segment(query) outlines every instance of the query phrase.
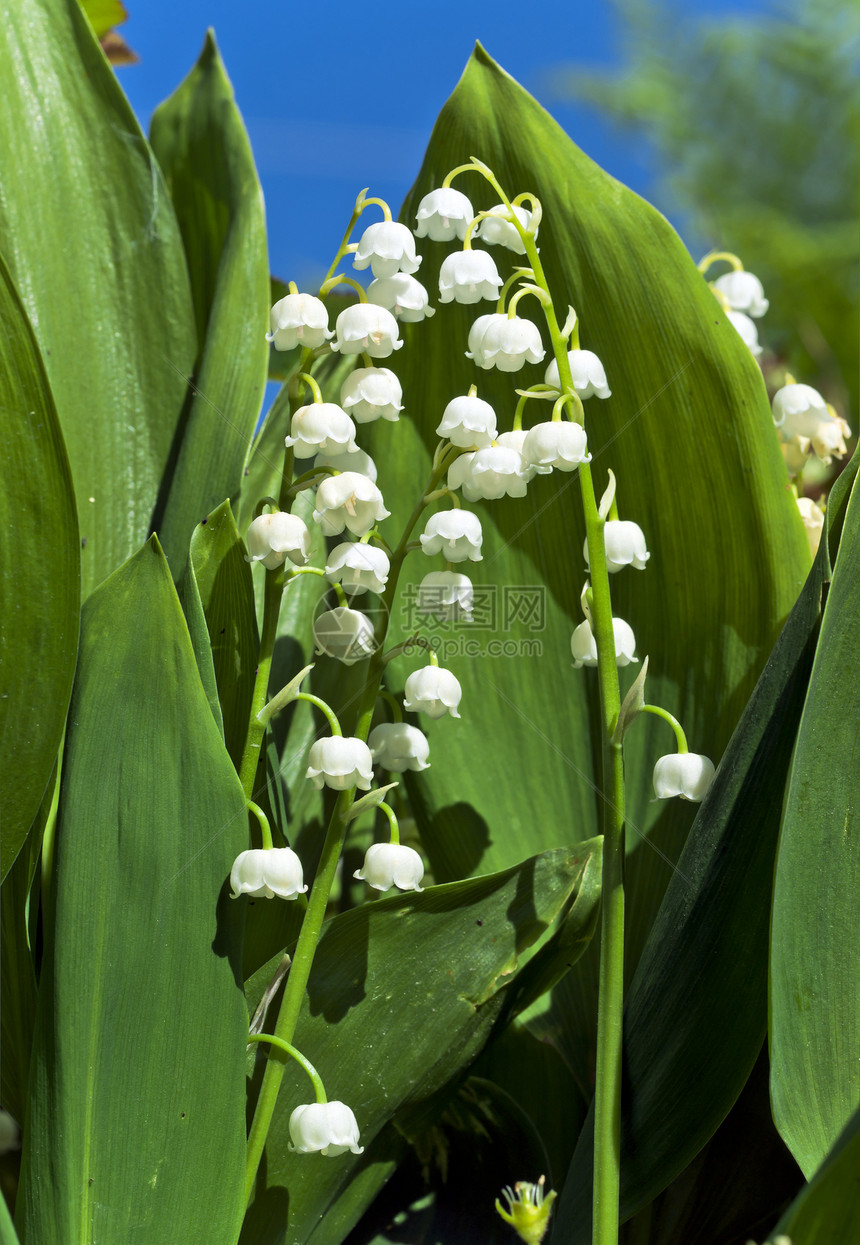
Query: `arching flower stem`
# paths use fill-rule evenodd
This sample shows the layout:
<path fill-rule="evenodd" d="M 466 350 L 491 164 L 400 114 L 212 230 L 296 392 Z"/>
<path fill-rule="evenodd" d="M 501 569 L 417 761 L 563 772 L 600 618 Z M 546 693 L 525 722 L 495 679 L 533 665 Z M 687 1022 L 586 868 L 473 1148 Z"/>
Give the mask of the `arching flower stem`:
<path fill-rule="evenodd" d="M 261 832 L 262 846 L 264 850 L 271 850 L 273 847 L 273 840 L 271 830 L 268 819 L 262 809 L 253 801 L 249 799 L 247 802 L 248 811 L 252 813 L 258 822 Z"/>
<path fill-rule="evenodd" d="M 247 1043 L 262 1042 L 268 1043 L 293 1058 L 307 1073 L 313 1084 L 317 1103 L 323 1104 L 327 1102 L 327 1098 L 322 1080 L 315 1068 L 305 1056 L 289 1043 L 274 1035 L 263 1033 L 249 1033 Z"/>
<path fill-rule="evenodd" d="M 648 704 L 644 704 L 639 707 L 639 712 L 647 712 L 659 717 L 666 721 L 672 728 L 675 734 L 677 743 L 677 752 L 684 755 L 689 751 L 685 732 L 676 718 L 666 710 L 661 707 Z"/>

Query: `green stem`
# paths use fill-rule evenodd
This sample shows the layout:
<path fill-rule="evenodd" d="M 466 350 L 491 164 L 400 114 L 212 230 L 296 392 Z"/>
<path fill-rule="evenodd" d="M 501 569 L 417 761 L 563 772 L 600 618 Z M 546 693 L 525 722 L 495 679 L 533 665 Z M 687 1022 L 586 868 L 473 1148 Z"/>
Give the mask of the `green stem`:
<path fill-rule="evenodd" d="M 247 802 L 248 810 L 254 815 L 257 820 L 260 827 L 263 850 L 271 850 L 273 847 L 273 840 L 271 830 L 268 819 L 262 809 L 255 803 L 250 798 Z"/>
<path fill-rule="evenodd" d="M 274 1035 L 281 1041 L 289 1043 L 294 1035 L 337 868 L 349 823 L 348 813 L 355 797 L 355 788 L 340 791 L 328 830 L 286 984 Z M 248 1139 L 246 1165 L 246 1201 L 250 1199 L 275 1107 L 285 1065 L 282 1060 L 269 1058 L 263 1078 Z M 377 655 L 371 658 L 355 730 L 355 737 L 367 741 L 383 668 Z"/>
<path fill-rule="evenodd" d="M 325 1104 L 327 1099 L 323 1083 L 319 1073 L 305 1056 L 289 1043 L 275 1035 L 260 1033 L 253 1033 L 248 1035 L 247 1043 L 260 1042 L 266 1042 L 283 1051 L 300 1064 L 313 1083 L 317 1103 Z"/>
<path fill-rule="evenodd" d="M 639 712 L 647 712 L 659 717 L 666 721 L 672 728 L 675 734 L 678 747 L 678 754 L 685 754 L 689 751 L 685 733 L 679 721 L 670 713 L 662 707 L 646 704 L 640 706 Z"/>
<path fill-rule="evenodd" d="M 385 814 L 388 819 L 390 827 L 390 843 L 396 845 L 400 845 L 399 827 L 398 820 L 392 808 L 386 802 L 380 802 L 378 808 Z"/>
<path fill-rule="evenodd" d="M 293 699 L 298 700 L 302 700 L 310 703 L 317 707 L 326 717 L 329 723 L 331 730 L 333 736 L 342 736 L 343 733 L 339 721 L 330 706 L 320 698 L 312 694 L 308 693 L 298 692 Z"/>
<path fill-rule="evenodd" d="M 261 747 L 266 727 L 257 716 L 266 704 L 268 687 L 284 582 L 284 568 L 282 566 L 266 573 L 263 624 L 257 668 L 245 744 L 239 771 L 239 776 L 247 801 L 252 800 Z"/>

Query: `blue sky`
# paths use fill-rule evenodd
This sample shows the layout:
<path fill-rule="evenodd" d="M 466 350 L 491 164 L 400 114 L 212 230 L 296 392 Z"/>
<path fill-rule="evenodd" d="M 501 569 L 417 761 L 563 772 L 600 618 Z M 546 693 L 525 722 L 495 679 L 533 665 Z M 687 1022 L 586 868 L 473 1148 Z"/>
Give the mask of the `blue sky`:
<path fill-rule="evenodd" d="M 555 66 L 571 61 L 596 67 L 619 63 L 620 27 L 613 5 L 603 0 L 567 3 L 499 0 L 362 5 L 335 0 L 318 4 L 237 4 L 214 0 L 125 0 L 130 16 L 121 31 L 142 59 L 140 64 L 118 70 L 120 81 L 145 128 L 154 107 L 172 91 L 196 60 L 208 25 L 213 27 L 255 150 L 267 206 L 271 269 L 281 277 L 306 284 L 328 266 L 358 191 L 365 186 L 390 201 L 395 213 L 416 174 L 436 115 L 457 82 L 477 38 L 499 63 L 541 101 L 581 147 L 611 173 L 641 193 L 648 193 L 648 163 L 589 110 L 551 97 L 546 77 Z M 754 0 L 688 0 L 678 6 L 689 13 L 763 11 L 765 5 Z"/>

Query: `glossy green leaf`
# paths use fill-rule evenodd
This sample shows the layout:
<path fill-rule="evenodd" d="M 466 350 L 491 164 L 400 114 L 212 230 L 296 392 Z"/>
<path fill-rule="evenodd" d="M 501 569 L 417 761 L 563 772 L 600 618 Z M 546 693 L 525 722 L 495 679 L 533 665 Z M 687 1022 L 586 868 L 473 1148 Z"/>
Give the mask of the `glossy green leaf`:
<path fill-rule="evenodd" d="M 860 784 L 858 777 L 858 742 L 860 735 L 857 644 L 860 633 L 860 493 L 854 481 L 821 627 L 821 634 L 799 731 L 777 855 L 771 934 L 771 1092 L 776 1125 L 809 1180 L 860 1103 L 860 1067 L 856 1054 L 860 1035 L 860 929 L 857 918 L 857 899 L 860 888 Z"/>
<path fill-rule="evenodd" d="M 64 726 L 76 661 L 80 605 L 80 547 L 70 471 L 57 414 L 38 346 L 5 264 L 0 257 L 0 418 L 4 439 L 0 494 L 0 667 L 2 682 L 0 717 L 0 880 L 8 873 L 32 823 L 51 774 Z"/>
<path fill-rule="evenodd" d="M 247 733 L 259 648 L 251 570 L 246 558 L 246 548 L 239 536 L 228 500 L 210 514 L 196 527 L 191 540 L 190 559 L 206 618 L 228 752 L 238 772 Z"/>
<path fill-rule="evenodd" d="M 17 1235 L 4 1198 L 0 1197 L 0 1245 L 19 1245 L 19 1239 Z"/>
<path fill-rule="evenodd" d="M 787 1234 L 796 1245 L 830 1245 L 834 1242 L 850 1242 L 860 1238 L 860 1117 L 859 1109 L 848 1122 L 833 1148 L 809 1184 L 805 1186 L 767 1241 L 776 1245 L 780 1234 Z"/>
<path fill-rule="evenodd" d="M 244 1156 L 244 1043 L 247 1019 L 240 983 L 241 907 L 228 898 L 227 876 L 234 857 L 248 843 L 244 797 L 207 703 L 166 561 L 154 538 L 91 597 L 84 608 L 80 656 L 67 734 L 32 1064 L 29 1125 L 16 1217 L 24 1240 L 185 1244 L 199 1236 L 201 1209 L 205 1207 L 207 1242 L 234 1245 L 241 1217 Z"/>
<path fill-rule="evenodd" d="M 3 881 L 0 891 L 0 1103 L 23 1126 L 26 1122 L 28 1078 L 37 996 L 35 948 L 31 946 L 27 907 L 41 843 L 41 832 L 53 797 L 56 775 L 53 775 L 34 829 Z M 38 908 L 38 887 L 32 901 Z"/>
<path fill-rule="evenodd" d="M 261 1245 L 282 1240 L 287 1216 L 287 1241 L 340 1242 L 390 1174 L 398 1155 L 383 1127 L 399 1108 L 419 1106 L 469 1064 L 485 1043 L 504 1001 L 519 956 L 541 936 L 583 882 L 592 844 L 545 853 L 503 873 L 366 904 L 327 922 L 317 953 L 294 1043 L 311 1058 L 324 1080 L 329 1098 L 347 1101 L 356 1112 L 367 1153 L 324 1166 L 288 1152 L 287 1122 L 293 1106 L 308 1099 L 309 1085 L 304 1073 L 290 1065 L 285 1074 L 257 1188 L 241 1241 Z M 593 885 L 579 908 L 582 921 L 588 923 L 599 897 Z M 248 993 L 259 995 L 267 979 L 265 969 Z"/>
<path fill-rule="evenodd" d="M 825 540 L 800 597 L 770 657 L 726 753 L 714 783 L 697 816 L 636 971 L 625 1009 L 621 1204 L 624 1219 L 646 1204 L 687 1166 L 729 1112 L 755 1062 L 766 1031 L 769 909 L 779 824 L 794 744 L 818 640 L 823 595 L 829 576 L 829 555 Z M 558 1212 L 560 1239 L 586 1243 L 591 1235 L 592 1116 L 579 1139 Z M 850 472 L 834 490 L 828 524 L 836 536 L 844 519 Z"/>
<path fill-rule="evenodd" d="M 70 459 L 83 544 L 82 573 L 84 596 L 146 539 L 197 354 L 185 258 L 173 210 L 144 136 L 76 0 L 4 0 L 0 8 L 0 74 L 5 88 L 0 123 L 0 166 L 16 173 L 5 181 L 0 206 L 0 244 L 34 328 L 46 367 Z"/>
<path fill-rule="evenodd" d="M 717 304 L 676 234 L 657 212 L 594 165 L 530 97 L 478 48 L 435 127 L 420 175 L 401 213 L 411 225 L 420 197 L 473 154 L 491 166 L 510 193 L 535 192 L 542 201 L 541 257 L 562 318 L 571 303 L 581 315 L 582 346 L 598 353 L 606 368 L 613 396 L 585 402 L 597 493 L 610 467 L 617 476 L 619 514 L 642 525 L 652 554 L 647 570 L 613 576 L 613 607 L 634 627 L 640 657 L 650 656 L 648 698 L 681 717 L 692 748 L 719 759 L 808 569 L 809 555 L 787 480 L 760 371 Z M 440 880 L 503 867 L 535 850 L 599 832 L 597 683 L 593 671 L 572 669 L 568 640 L 580 619 L 584 529 L 576 476 L 558 473 L 533 480 L 526 498 L 475 505 L 484 527 L 483 560 L 469 570 L 483 595 L 481 622 L 425 629 L 439 641 L 439 659 L 463 684 L 462 720 L 429 723 L 432 767 L 410 785 L 428 855 Z M 525 367 L 514 376 L 475 369 L 465 355 L 470 324 L 487 307 L 450 305 L 424 323 L 404 326 L 405 346 L 389 361 L 403 379 L 405 411 L 397 426 L 370 425 L 370 451 L 384 468 L 379 484 L 394 516 L 408 515 L 428 474 L 430 452 L 443 406 L 473 383 L 497 411 L 500 429 L 510 428 L 517 388 L 543 379 L 543 367 Z M 653 803 L 650 778 L 655 760 L 675 747 L 668 726 L 652 718 L 632 733 L 626 752 L 628 831 L 628 970 L 632 973 L 694 813 L 680 801 Z M 596 959 L 592 949 L 555 990 L 546 1022 L 585 1088 L 593 1065 Z M 421 281 L 431 290 L 447 247 L 422 241 Z M 491 206 L 498 197 L 475 173 L 456 180 L 478 209 Z M 395 609 L 395 639 L 415 627 L 414 596 Z M 416 553 L 403 575 L 413 585 L 433 565 Z M 401 690 L 409 666 L 393 662 L 386 677 L 393 691 Z M 502 275 L 518 260 L 495 248 Z M 390 543 L 398 536 L 396 516 L 381 526 Z M 622 695 L 635 677 L 636 666 L 622 672 Z M 519 313 L 534 316 L 536 303 L 524 300 Z M 545 419 L 549 408 L 540 406 L 526 421 Z"/>
<path fill-rule="evenodd" d="M 150 138 L 174 204 L 187 256 L 200 352 L 194 367 L 194 392 L 163 513 L 159 517 L 158 528 L 176 578 L 182 574 L 191 533 L 201 519 L 240 488 L 244 464 L 258 418 L 266 381 L 269 282 L 263 198 L 247 135 L 211 30 L 196 66 L 172 96 L 154 112 Z"/>

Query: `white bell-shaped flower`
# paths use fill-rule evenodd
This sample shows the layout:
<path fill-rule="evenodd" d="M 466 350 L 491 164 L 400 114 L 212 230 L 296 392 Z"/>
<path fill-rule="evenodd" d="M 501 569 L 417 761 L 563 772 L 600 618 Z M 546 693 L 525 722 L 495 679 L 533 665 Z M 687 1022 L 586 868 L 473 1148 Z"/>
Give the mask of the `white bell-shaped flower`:
<path fill-rule="evenodd" d="M 474 229 L 474 236 L 479 237 L 488 245 L 501 245 L 517 254 L 525 254 L 525 246 L 516 228 L 509 218 L 509 212 L 505 204 L 498 204 L 489 210 L 491 215 L 483 219 Z M 531 230 L 533 215 L 531 211 L 516 204 L 512 210 L 525 230 Z M 533 232 L 536 239 L 537 230 Z"/>
<path fill-rule="evenodd" d="M 286 559 L 299 566 L 304 565 L 309 559 L 311 547 L 311 535 L 303 520 L 299 517 L 285 512 L 278 511 L 258 516 L 249 526 L 246 536 L 248 551 L 247 559 L 250 563 L 261 562 L 267 570 L 272 570 L 283 564 Z"/>
<path fill-rule="evenodd" d="M 0 1108 L 0 1157 L 20 1148 L 20 1129 L 18 1123 L 10 1113 L 3 1108 Z"/>
<path fill-rule="evenodd" d="M 503 281 L 489 252 L 470 250 L 461 250 L 448 255 L 442 262 L 439 277 L 440 300 L 444 303 L 455 301 L 461 304 L 474 304 L 483 299 L 497 300 Z"/>
<path fill-rule="evenodd" d="M 428 572 L 419 585 L 416 600 L 416 609 L 419 614 L 433 616 L 442 620 L 456 621 L 461 620 L 471 621 L 474 597 L 473 585 L 468 577 L 462 574 L 450 571 Z"/>
<path fill-rule="evenodd" d="M 581 425 L 566 421 L 550 421 L 535 425 L 528 431 L 523 443 L 522 455 L 525 462 L 533 466 L 538 473 L 545 474 L 554 468 L 564 471 L 573 471 L 579 464 L 590 462 L 591 456 L 587 451 L 587 440 L 585 432 Z"/>
<path fill-rule="evenodd" d="M 429 743 L 425 735 L 417 728 L 405 722 L 382 723 L 371 731 L 368 742 L 375 763 L 392 772 L 402 773 L 408 770 L 420 771 L 429 767 Z"/>
<path fill-rule="evenodd" d="M 355 1116 L 351 1109 L 339 1100 L 323 1103 L 303 1104 L 296 1107 L 291 1114 L 289 1124 L 291 1142 L 290 1149 L 298 1153 L 318 1152 L 327 1157 L 337 1156 L 348 1150 L 355 1154 L 362 1154 L 364 1147 L 359 1146 L 359 1130 Z"/>
<path fill-rule="evenodd" d="M 390 843 L 374 844 L 367 850 L 362 868 L 355 871 L 353 876 L 357 879 L 366 881 L 369 886 L 383 892 L 394 886 L 403 891 L 422 891 L 421 882 L 424 872 L 423 862 L 418 852 L 408 846 Z"/>
<path fill-rule="evenodd" d="M 808 384 L 786 384 L 774 394 L 772 404 L 774 420 L 787 441 L 799 436 L 811 438 L 816 434 L 821 423 L 832 420 L 825 400 L 819 392 Z"/>
<path fill-rule="evenodd" d="M 297 854 L 289 847 L 245 850 L 237 857 L 232 867 L 230 878 L 232 899 L 244 894 L 255 897 L 295 899 L 298 894 L 306 892 L 308 888 L 304 882 L 301 862 Z"/>
<path fill-rule="evenodd" d="M 611 573 L 616 573 L 628 565 L 638 569 L 644 569 L 650 556 L 642 530 L 635 522 L 623 520 L 608 520 L 604 526 L 604 538 L 606 553 L 607 570 Z M 587 539 L 583 546 L 583 554 L 587 566 L 590 566 Z"/>
<path fill-rule="evenodd" d="M 266 336 L 276 349 L 283 351 L 291 349 L 298 345 L 315 349 L 333 336 L 328 326 L 328 311 L 320 299 L 305 293 L 289 294 L 273 305 L 270 315 L 270 332 Z"/>
<path fill-rule="evenodd" d="M 345 542 L 336 546 L 328 556 L 325 572 L 327 578 L 333 582 L 341 582 L 346 592 L 357 595 L 367 592 L 381 593 L 386 585 L 390 569 L 390 561 L 384 550 L 361 542 Z"/>
<path fill-rule="evenodd" d="M 509 449 L 515 449 L 522 459 L 522 466 L 521 471 L 523 480 L 527 483 L 536 475 L 536 469 L 533 464 L 527 462 L 522 454 L 528 430 L 516 429 L 499 434 L 495 440 L 497 445 Z"/>
<path fill-rule="evenodd" d="M 527 473 L 521 453 L 513 448 L 495 445 L 462 455 L 452 464 L 447 477 L 448 489 L 462 489 L 463 496 L 470 502 L 488 499 L 497 499 L 504 496 L 521 497 L 526 495 Z"/>
<path fill-rule="evenodd" d="M 596 667 L 598 663 L 597 647 L 590 623 L 586 620 L 574 629 L 571 641 L 571 650 L 575 668 L 588 667 Z M 613 622 L 617 667 L 624 667 L 631 663 L 637 663 L 638 659 L 635 655 L 635 638 L 632 629 L 626 621 L 616 617 Z"/>
<path fill-rule="evenodd" d="M 449 562 L 461 562 L 467 560 L 477 561 L 481 560 L 482 531 L 480 521 L 473 513 L 457 509 L 435 513 L 427 522 L 424 532 L 419 538 L 423 551 L 429 556 L 433 556 L 441 552 Z"/>
<path fill-rule="evenodd" d="M 316 654 L 330 656 L 349 666 L 372 655 L 377 646 L 372 622 L 365 614 L 342 605 L 319 615 L 314 621 L 313 628 Z"/>
<path fill-rule="evenodd" d="M 510 317 L 505 314 L 494 313 L 479 317 L 472 326 L 468 338 L 469 349 L 465 355 L 486 371 L 494 367 L 503 372 L 513 372 L 521 369 L 525 363 L 540 363 L 545 355 L 537 326 L 530 321 L 516 316 Z"/>
<path fill-rule="evenodd" d="M 817 552 L 824 526 L 825 516 L 824 511 L 810 497 L 797 497 L 797 504 L 804 526 L 809 544 L 810 551 L 814 558 Z"/>
<path fill-rule="evenodd" d="M 407 678 L 404 691 L 404 708 L 413 712 L 422 712 L 432 719 L 438 719 L 448 713 L 455 718 L 461 717 L 457 711 L 462 695 L 461 685 L 454 675 L 449 671 L 436 666 L 429 665 L 416 671 Z"/>
<path fill-rule="evenodd" d="M 755 322 L 744 312 L 730 310 L 726 312 L 727 317 L 740 336 L 752 355 L 756 358 L 762 354 L 762 348 L 758 340 L 758 331 Z"/>
<path fill-rule="evenodd" d="M 326 536 L 340 535 L 346 528 L 356 536 L 363 536 L 390 513 L 385 509 L 381 492 L 367 476 L 351 471 L 346 471 L 339 475 L 324 478 L 318 487 L 313 517 Z"/>
<path fill-rule="evenodd" d="M 337 404 L 325 402 L 316 402 L 300 408 L 292 416 L 290 434 L 285 439 L 285 447 L 293 449 L 296 458 L 310 458 L 320 451 L 337 453 L 352 452 L 358 448 L 355 442 L 356 428 L 350 416 Z"/>
<path fill-rule="evenodd" d="M 375 485 L 377 478 L 377 468 L 370 456 L 364 451 L 359 449 L 355 451 L 336 454 L 329 452 L 318 454 L 313 466 L 328 468 L 335 472 L 341 473 L 350 472 L 366 476 Z"/>
<path fill-rule="evenodd" d="M 390 311 L 373 303 L 360 302 L 344 309 L 338 316 L 336 323 L 336 337 L 331 343 L 331 349 L 346 354 L 356 354 L 365 353 L 372 358 L 387 358 L 404 344 L 400 339 L 397 321 Z"/>
<path fill-rule="evenodd" d="M 472 204 L 464 194 L 450 187 L 444 187 L 428 192 L 420 201 L 416 215 L 417 223 L 415 234 L 418 238 L 427 236 L 434 241 L 451 241 L 456 237 L 464 239 L 469 224 L 474 216 Z"/>
<path fill-rule="evenodd" d="M 701 802 L 712 782 L 715 772 L 715 767 L 711 760 L 705 756 L 688 752 L 671 754 L 660 758 L 655 765 L 653 773 L 653 782 L 655 794 L 658 799 L 671 798 L 677 796 L 693 802 Z"/>
<path fill-rule="evenodd" d="M 497 421 L 495 411 L 489 403 L 473 395 L 460 395 L 449 401 L 444 410 L 441 421 L 436 430 L 437 435 L 450 440 L 452 444 L 465 448 L 479 448 L 489 446 L 497 435 Z"/>
<path fill-rule="evenodd" d="M 332 736 L 316 740 L 311 746 L 308 758 L 307 778 L 311 780 L 317 789 L 321 789 L 324 785 L 334 790 L 345 790 L 356 786 L 362 790 L 369 790 L 372 782 L 373 759 L 368 745 L 360 739 L 340 736 Z"/>
<path fill-rule="evenodd" d="M 361 237 L 353 261 L 355 269 L 362 270 L 370 266 L 374 277 L 379 278 L 388 277 L 398 272 L 409 274 L 416 272 L 422 260 L 417 257 L 414 238 L 407 226 L 395 221 L 383 221 L 368 226 Z"/>
<path fill-rule="evenodd" d="M 603 399 L 608 398 L 611 394 L 602 362 L 596 354 L 590 351 L 577 349 L 567 352 L 574 388 L 581 399 L 585 399 L 593 395 Z M 545 383 L 560 391 L 560 376 L 558 362 L 554 357 L 545 371 Z"/>
<path fill-rule="evenodd" d="M 815 432 L 810 439 L 813 451 L 824 464 L 830 464 L 834 457 L 841 460 L 847 453 L 845 438 L 851 436 L 851 429 L 845 420 L 838 416 L 820 421 Z"/>
<path fill-rule="evenodd" d="M 759 318 L 767 312 L 769 303 L 764 294 L 762 283 L 754 274 L 744 271 L 732 271 L 719 276 L 714 283 L 714 287 L 721 293 L 732 310 L 742 312 L 753 318 Z"/>
<path fill-rule="evenodd" d="M 429 294 L 425 287 L 412 276 L 405 273 L 396 273 L 391 276 L 378 278 L 371 282 L 367 290 L 368 302 L 387 308 L 399 320 L 405 322 L 418 322 L 435 314 L 435 309 L 429 305 Z"/>
<path fill-rule="evenodd" d="M 341 406 L 359 424 L 369 423 L 381 418 L 396 423 L 402 408 L 402 389 L 399 379 L 394 372 L 387 368 L 356 368 L 341 386 L 340 396 Z"/>

